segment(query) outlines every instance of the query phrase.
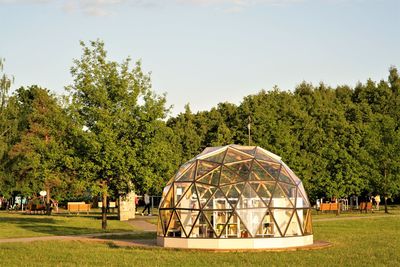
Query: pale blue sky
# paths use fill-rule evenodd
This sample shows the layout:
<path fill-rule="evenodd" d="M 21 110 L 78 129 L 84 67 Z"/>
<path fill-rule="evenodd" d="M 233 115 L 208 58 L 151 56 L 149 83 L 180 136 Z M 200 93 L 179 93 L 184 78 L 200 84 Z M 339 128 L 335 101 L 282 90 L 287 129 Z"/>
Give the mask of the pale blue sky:
<path fill-rule="evenodd" d="M 400 67 L 400 1 L 395 0 L 89 0 L 0 0 L 0 57 L 6 58 L 5 72 L 15 75 L 15 86 L 37 84 L 59 93 L 72 81 L 69 72 L 73 58 L 79 58 L 81 53 L 79 40 L 89 41 L 99 38 L 104 40 L 111 59 L 119 61 L 130 55 L 134 60 L 142 59 L 145 71 L 152 71 L 153 89 L 158 93 L 167 92 L 168 104 L 174 105 L 173 114 L 181 112 L 185 103 L 189 103 L 194 111 L 208 109 L 220 102 L 228 101 L 239 104 L 244 96 L 257 93 L 261 89 L 269 90 L 275 85 L 286 90 L 291 90 L 303 80 L 315 83 L 322 81 L 333 86 L 340 84 L 355 85 L 358 80 L 363 82 L 369 77 L 375 80 L 386 78 L 391 64 Z"/>

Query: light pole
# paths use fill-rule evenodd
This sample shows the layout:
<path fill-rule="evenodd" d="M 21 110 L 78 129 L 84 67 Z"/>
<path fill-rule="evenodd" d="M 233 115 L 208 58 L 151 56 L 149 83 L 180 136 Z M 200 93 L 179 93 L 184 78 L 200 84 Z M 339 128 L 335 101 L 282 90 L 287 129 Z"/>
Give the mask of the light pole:
<path fill-rule="evenodd" d="M 251 118 L 252 117 L 248 116 L 248 126 L 247 124 L 248 132 L 248 144 L 250 147 L 251 143 Z"/>

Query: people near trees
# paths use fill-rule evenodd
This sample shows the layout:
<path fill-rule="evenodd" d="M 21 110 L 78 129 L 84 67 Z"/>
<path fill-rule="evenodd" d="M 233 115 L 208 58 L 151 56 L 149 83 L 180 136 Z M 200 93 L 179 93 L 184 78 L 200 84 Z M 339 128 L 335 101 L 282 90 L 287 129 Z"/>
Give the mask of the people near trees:
<path fill-rule="evenodd" d="M 380 196 L 378 193 L 374 198 L 375 200 L 376 209 L 379 210 L 379 205 L 381 201 Z"/>
<path fill-rule="evenodd" d="M 150 198 L 148 194 L 149 193 L 145 193 L 144 198 L 145 206 L 142 212 L 142 217 L 147 209 L 148 212 L 147 215 L 149 216 L 151 215 L 150 206 Z"/>

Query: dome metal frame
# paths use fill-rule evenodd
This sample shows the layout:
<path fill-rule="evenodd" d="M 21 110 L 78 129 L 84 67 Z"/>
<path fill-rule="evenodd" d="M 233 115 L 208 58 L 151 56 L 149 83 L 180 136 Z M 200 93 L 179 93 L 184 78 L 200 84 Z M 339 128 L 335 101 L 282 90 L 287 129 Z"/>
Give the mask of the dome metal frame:
<path fill-rule="evenodd" d="M 282 161 L 280 157 L 260 147 L 250 146 L 228 145 L 228 146 L 207 148 L 199 155 L 182 165 L 163 190 L 163 195 L 159 207 L 159 217 L 157 231 L 158 237 L 173 238 L 205 239 L 240 238 L 269 238 L 296 237 L 312 235 L 311 206 L 301 181 L 287 165 Z"/>

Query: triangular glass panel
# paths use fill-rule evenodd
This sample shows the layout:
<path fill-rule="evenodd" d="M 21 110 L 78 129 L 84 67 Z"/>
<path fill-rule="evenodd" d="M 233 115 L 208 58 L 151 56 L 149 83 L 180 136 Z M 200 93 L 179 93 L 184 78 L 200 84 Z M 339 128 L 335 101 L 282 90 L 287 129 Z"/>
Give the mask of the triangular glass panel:
<path fill-rule="evenodd" d="M 217 210 L 219 211 L 214 211 L 213 217 L 214 221 L 214 230 L 218 238 L 222 236 L 225 237 L 225 235 L 224 230 L 228 222 L 229 217 L 230 213 L 228 211 L 224 210 Z"/>
<path fill-rule="evenodd" d="M 279 161 L 273 158 L 265 152 L 260 148 L 258 146 L 256 152 L 255 157 L 256 159 L 266 161 L 277 162 Z"/>
<path fill-rule="evenodd" d="M 205 158 L 204 158 L 205 160 L 217 163 L 222 163 L 226 152 L 226 150 L 222 150 L 224 151 L 218 153 Z"/>
<path fill-rule="evenodd" d="M 222 210 L 232 209 L 231 205 L 230 204 L 223 193 L 220 189 L 216 189 L 214 193 L 207 203 L 203 206 L 204 211 L 205 210 L 212 209 L 224 209 Z"/>
<path fill-rule="evenodd" d="M 271 209 L 272 215 L 273 219 L 274 217 L 275 224 L 274 226 L 280 231 L 275 231 L 275 236 L 279 236 L 279 232 L 284 236 L 284 234 L 287 228 L 291 217 L 293 213 L 293 210 L 291 209 Z"/>
<path fill-rule="evenodd" d="M 186 191 L 182 197 L 180 199 L 176 206 L 176 208 L 181 209 L 199 209 L 199 202 L 196 189 L 193 183 Z"/>
<path fill-rule="evenodd" d="M 244 182 L 241 183 L 235 184 L 234 184 L 223 186 L 221 186 L 221 189 L 223 193 L 224 193 L 227 198 L 234 198 L 238 199 L 244 186 Z"/>
<path fill-rule="evenodd" d="M 162 197 L 163 198 L 165 198 L 169 191 L 172 185 L 167 185 L 163 188 Z"/>
<path fill-rule="evenodd" d="M 171 237 L 186 237 L 185 233 L 183 232 L 182 225 L 179 219 L 179 218 L 175 212 L 173 212 L 169 225 L 167 231 L 166 236 Z"/>
<path fill-rule="evenodd" d="M 162 225 L 161 216 L 159 216 L 157 224 L 157 236 L 164 236 L 164 230 Z"/>
<path fill-rule="evenodd" d="M 228 148 L 226 154 L 225 158 L 224 159 L 224 163 L 229 163 L 239 161 L 247 160 L 252 159 L 252 156 L 248 155 L 247 153 L 241 152 L 237 150 L 230 148 Z"/>
<path fill-rule="evenodd" d="M 206 174 L 213 170 L 214 169 L 220 166 L 220 164 L 212 162 L 204 161 L 199 160 L 197 164 L 197 168 L 196 179 L 199 177 L 201 177 Z"/>
<path fill-rule="evenodd" d="M 217 150 L 221 150 L 225 151 L 224 147 L 223 146 L 220 146 L 216 147 L 206 147 L 197 157 L 205 157 L 210 156 L 206 154 L 214 154 Z"/>
<path fill-rule="evenodd" d="M 163 191 L 163 200 L 160 204 L 159 208 L 173 208 L 174 204 L 174 188 L 171 184 L 170 186 L 166 186 Z"/>
<path fill-rule="evenodd" d="M 226 166 L 227 166 L 232 170 L 236 172 L 243 180 L 248 180 L 249 178 L 251 168 L 253 161 L 254 160 L 248 160 L 244 161 L 231 163 L 227 163 Z"/>
<path fill-rule="evenodd" d="M 256 209 L 236 209 L 236 211 L 235 211 L 241 219 L 241 220 L 245 225 L 247 229 L 250 233 L 252 237 L 255 237 L 260 225 L 268 209 L 264 208 L 258 208 Z"/>
<path fill-rule="evenodd" d="M 219 167 L 212 170 L 212 171 L 202 177 L 198 178 L 197 181 L 197 182 L 207 184 L 218 186 L 219 180 L 220 175 L 221 167 Z"/>
<path fill-rule="evenodd" d="M 295 203 L 296 197 L 296 191 L 297 187 L 295 185 L 283 183 L 278 182 L 278 183 L 280 187 L 284 192 L 287 197 L 289 198 L 293 205 Z"/>
<path fill-rule="evenodd" d="M 305 210 L 303 210 L 303 214 L 305 214 L 306 215 L 302 217 L 304 218 L 303 225 L 303 233 L 306 235 L 311 234 L 313 233 L 312 229 L 312 225 L 311 210 L 309 209 Z"/>
<path fill-rule="evenodd" d="M 296 204 L 296 208 L 301 208 L 310 207 L 310 205 L 307 198 L 302 195 L 302 194 L 298 187 L 297 189 L 297 193 Z"/>
<path fill-rule="evenodd" d="M 225 227 L 220 234 L 220 237 L 233 238 L 240 238 L 240 225 L 243 225 L 240 220 L 236 213 L 230 212 L 228 214 L 228 221 Z"/>
<path fill-rule="evenodd" d="M 213 186 L 210 186 L 196 183 L 196 185 L 197 191 L 199 196 L 200 206 L 203 207 L 206 205 L 207 201 L 209 201 L 212 197 L 214 193 L 217 188 Z"/>
<path fill-rule="evenodd" d="M 169 185 L 174 181 L 175 181 L 175 176 L 173 176 L 167 183 L 166 185 L 168 186 Z"/>
<path fill-rule="evenodd" d="M 244 181 L 244 180 L 239 177 L 236 173 L 225 166 L 223 166 L 222 169 L 220 179 L 220 185 L 222 185 L 234 183 Z"/>
<path fill-rule="evenodd" d="M 275 235 L 274 222 L 269 211 L 267 211 L 256 233 L 255 237 L 259 238 L 262 237 L 272 237 Z"/>
<path fill-rule="evenodd" d="M 190 167 L 185 170 L 179 177 L 177 175 L 176 181 L 181 181 L 179 182 L 186 181 L 193 181 L 194 179 L 195 172 L 196 168 L 196 164 L 194 162 Z"/>
<path fill-rule="evenodd" d="M 286 164 L 282 163 L 282 164 L 285 168 L 290 177 L 296 185 L 300 184 L 301 182 L 301 181 L 296 175 Z"/>
<path fill-rule="evenodd" d="M 201 204 L 203 206 L 201 206 L 203 210 L 210 210 L 214 209 L 214 196 L 213 196 L 209 199 L 205 201 L 207 202 L 202 201 Z"/>
<path fill-rule="evenodd" d="M 271 198 L 272 194 L 271 193 L 268 189 L 267 187 L 267 183 L 263 182 L 250 182 L 250 184 L 254 190 L 258 195 L 264 202 L 267 205 L 269 205 Z"/>
<path fill-rule="evenodd" d="M 193 226 L 194 226 L 200 211 L 198 210 L 176 210 L 177 213 L 183 226 L 183 229 L 187 236 L 190 237 L 196 236 L 199 234 L 197 233 L 192 231 Z"/>
<path fill-rule="evenodd" d="M 311 207 L 311 206 L 306 193 L 305 194 L 305 190 L 302 183 L 301 182 L 298 186 L 297 192 L 298 196 L 301 196 L 303 200 L 303 203 L 304 207 Z"/>
<path fill-rule="evenodd" d="M 178 178 L 193 165 L 195 165 L 195 162 L 194 161 L 190 161 L 188 162 L 187 162 L 180 166 L 179 170 L 177 172 L 174 177 L 174 179 L 177 179 Z"/>
<path fill-rule="evenodd" d="M 216 237 L 215 233 L 213 229 L 214 221 L 213 212 L 211 211 L 204 211 L 200 212 L 199 217 L 196 223 L 196 227 L 198 227 L 199 231 L 198 236 L 202 238 L 214 238 Z"/>
<path fill-rule="evenodd" d="M 221 189 L 222 191 L 225 195 L 232 207 L 235 207 L 243 190 L 245 183 L 236 183 L 238 184 L 234 184 L 225 186 L 221 186 Z"/>
<path fill-rule="evenodd" d="M 162 230 L 162 234 L 165 235 L 171 218 L 173 211 L 174 210 L 160 210 L 159 212 L 160 216 L 159 220 L 161 225 Z"/>
<path fill-rule="evenodd" d="M 282 189 L 279 183 L 278 182 L 274 190 L 271 204 L 269 205 L 274 208 L 278 207 L 285 208 L 292 208 L 294 207 L 292 203 L 288 197 L 287 197 L 285 192 Z"/>
<path fill-rule="evenodd" d="M 254 161 L 251 172 L 250 176 L 250 180 L 253 181 L 275 181 L 275 179 L 257 162 L 259 161 Z"/>
<path fill-rule="evenodd" d="M 298 218 L 300 227 L 302 232 L 302 235 L 304 235 L 304 229 L 307 212 L 307 209 L 296 209 L 295 212 Z"/>
<path fill-rule="evenodd" d="M 282 168 L 281 168 L 278 180 L 282 182 L 283 182 L 287 183 L 292 184 L 294 185 L 294 181 L 290 178 L 288 173 L 284 166 L 282 164 Z"/>
<path fill-rule="evenodd" d="M 279 175 L 281 166 L 279 163 L 270 162 L 262 161 L 258 160 L 258 162 L 270 175 L 274 180 L 278 180 Z"/>
<path fill-rule="evenodd" d="M 294 210 L 292 218 L 290 222 L 286 231 L 285 236 L 298 236 L 302 235 L 301 225 L 300 224 L 298 220 L 298 218 L 296 214 L 296 210 L 295 212 Z"/>
<path fill-rule="evenodd" d="M 262 200 L 260 199 L 258 195 L 252 188 L 248 183 L 246 183 L 239 199 L 239 204 L 238 202 L 237 208 L 242 208 L 240 209 L 249 208 L 255 208 L 266 207 L 266 206 Z"/>
<path fill-rule="evenodd" d="M 188 211 L 186 210 L 182 210 L 176 209 L 178 210 L 175 210 L 174 214 L 176 214 L 177 218 L 178 218 L 181 231 L 181 237 L 187 237 L 188 232 L 186 232 L 185 228 L 185 224 L 183 223 L 181 219 L 182 211 Z M 174 217 L 174 215 L 172 218 L 173 221 Z"/>
<path fill-rule="evenodd" d="M 232 147 L 240 151 L 248 154 L 252 156 L 254 156 L 256 151 L 256 147 L 254 146 L 242 146 L 232 145 Z"/>
<path fill-rule="evenodd" d="M 191 182 L 176 182 L 172 185 L 174 185 L 174 201 L 175 205 L 177 204 L 186 192 L 188 189 L 193 183 Z"/>

